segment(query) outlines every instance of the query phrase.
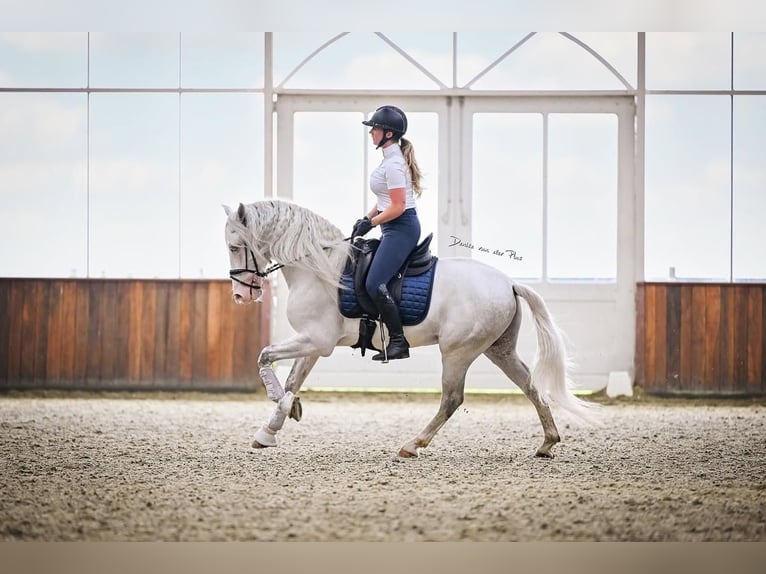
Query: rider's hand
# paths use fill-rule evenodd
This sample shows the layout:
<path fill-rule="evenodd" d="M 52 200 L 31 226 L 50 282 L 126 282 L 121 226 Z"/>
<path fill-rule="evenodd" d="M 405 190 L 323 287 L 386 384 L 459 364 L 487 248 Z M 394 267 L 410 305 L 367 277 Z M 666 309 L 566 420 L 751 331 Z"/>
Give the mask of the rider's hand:
<path fill-rule="evenodd" d="M 352 232 L 352 238 L 359 236 L 361 237 L 367 234 L 371 230 L 373 226 L 371 220 L 366 216 L 358 220 L 354 225 Z"/>

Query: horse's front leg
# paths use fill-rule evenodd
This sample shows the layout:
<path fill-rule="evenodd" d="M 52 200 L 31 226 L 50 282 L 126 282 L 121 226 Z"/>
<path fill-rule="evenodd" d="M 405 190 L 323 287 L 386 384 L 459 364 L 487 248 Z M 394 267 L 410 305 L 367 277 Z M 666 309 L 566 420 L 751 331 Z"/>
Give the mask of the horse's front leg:
<path fill-rule="evenodd" d="M 326 345 L 320 346 L 307 335 L 298 334 L 285 342 L 265 347 L 262 351 L 258 361 L 260 375 L 266 389 L 268 398 L 277 404 L 275 409 L 268 421 L 256 431 L 252 445 L 255 448 L 277 446 L 276 434 L 282 427 L 288 414 L 293 413 L 293 418 L 300 419 L 300 403 L 295 403 L 296 395 L 308 374 L 322 353 L 327 354 L 333 350 L 331 346 L 327 352 Z M 287 382 L 286 388 L 283 388 L 277 377 L 272 365 L 276 360 L 296 358 Z"/>

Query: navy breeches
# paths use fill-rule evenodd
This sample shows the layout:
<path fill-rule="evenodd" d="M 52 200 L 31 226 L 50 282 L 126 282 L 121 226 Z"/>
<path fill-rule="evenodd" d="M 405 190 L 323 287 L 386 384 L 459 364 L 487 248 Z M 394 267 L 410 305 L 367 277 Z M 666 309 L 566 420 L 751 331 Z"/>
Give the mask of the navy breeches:
<path fill-rule="evenodd" d="M 365 285 L 366 290 L 374 302 L 377 298 L 376 295 L 378 287 L 382 284 L 386 284 L 394 277 L 404 264 L 408 256 L 417 245 L 421 230 L 419 219 L 415 208 L 410 208 L 405 210 L 401 216 L 389 222 L 383 223 L 381 227 L 382 234 L 381 241 L 373 260 Z"/>

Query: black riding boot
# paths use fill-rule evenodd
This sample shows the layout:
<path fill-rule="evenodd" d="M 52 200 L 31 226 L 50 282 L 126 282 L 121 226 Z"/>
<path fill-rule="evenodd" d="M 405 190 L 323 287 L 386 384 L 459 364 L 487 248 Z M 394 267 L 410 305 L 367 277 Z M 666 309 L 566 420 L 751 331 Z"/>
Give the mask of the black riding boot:
<path fill-rule="evenodd" d="M 376 361 L 380 361 L 409 358 L 409 344 L 404 336 L 399 310 L 390 295 L 385 284 L 381 284 L 378 288 L 377 295 L 375 303 L 383 321 L 387 325 L 389 336 L 389 343 L 384 352 L 378 353 L 371 358 Z"/>

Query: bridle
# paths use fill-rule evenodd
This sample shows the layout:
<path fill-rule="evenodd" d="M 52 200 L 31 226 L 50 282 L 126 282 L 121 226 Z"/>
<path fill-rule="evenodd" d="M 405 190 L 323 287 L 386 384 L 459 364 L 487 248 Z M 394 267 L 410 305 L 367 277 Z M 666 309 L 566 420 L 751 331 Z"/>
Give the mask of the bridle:
<path fill-rule="evenodd" d="M 240 268 L 230 269 L 229 274 L 230 278 L 234 281 L 249 288 L 251 300 L 253 294 L 253 290 L 262 291 L 262 286 L 255 283 L 255 276 L 264 279 L 272 273 L 286 266 L 280 263 L 273 264 L 264 271 L 260 271 L 255 255 L 252 249 L 245 250 L 245 268 Z M 244 273 L 252 273 L 252 279 L 249 283 L 240 279 L 238 276 Z M 253 261 L 255 269 L 248 268 L 248 252 Z M 351 241 L 354 237 L 348 237 L 343 239 L 344 242 Z"/>
<path fill-rule="evenodd" d="M 244 286 L 249 287 L 251 300 L 253 295 L 252 290 L 261 291 L 262 287 L 254 282 L 256 276 L 263 279 L 284 266 L 283 264 L 275 264 L 269 267 L 264 271 L 260 271 L 255 255 L 251 249 L 245 250 L 245 267 L 232 269 L 229 271 L 229 275 L 232 280 Z M 252 273 L 252 279 L 249 283 L 240 279 L 238 276 L 244 273 Z M 248 268 L 248 252 L 253 261 L 255 269 Z"/>

